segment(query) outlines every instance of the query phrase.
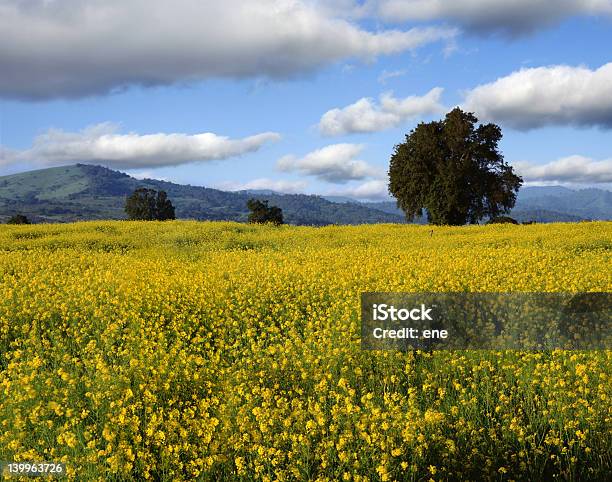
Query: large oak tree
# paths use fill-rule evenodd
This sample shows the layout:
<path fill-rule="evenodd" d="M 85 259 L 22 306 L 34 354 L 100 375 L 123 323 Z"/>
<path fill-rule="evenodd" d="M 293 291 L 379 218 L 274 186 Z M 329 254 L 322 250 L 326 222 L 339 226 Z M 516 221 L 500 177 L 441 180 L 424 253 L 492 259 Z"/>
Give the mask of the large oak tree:
<path fill-rule="evenodd" d="M 389 175 L 389 191 L 397 200 L 397 204 L 405 213 L 408 220 L 426 213 L 430 223 L 440 225 L 460 225 L 477 222 L 486 217 L 493 218 L 510 211 L 516 201 L 516 194 L 523 181 L 504 160 L 498 146 L 502 136 L 500 127 L 492 123 L 477 125 L 478 118 L 455 107 L 443 120 L 420 124 L 407 135 L 404 143 L 396 145 L 390 162 Z"/>

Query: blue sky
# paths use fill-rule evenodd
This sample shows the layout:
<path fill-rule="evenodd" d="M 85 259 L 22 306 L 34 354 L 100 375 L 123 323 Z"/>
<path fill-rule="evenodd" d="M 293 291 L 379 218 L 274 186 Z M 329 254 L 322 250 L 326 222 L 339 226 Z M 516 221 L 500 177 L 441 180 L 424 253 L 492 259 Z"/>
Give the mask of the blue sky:
<path fill-rule="evenodd" d="M 500 0 L 408 1 L 353 1 L 229 0 L 224 2 L 177 0 L 169 12 L 169 2 L 135 0 L 78 2 L 33 0 L 25 3 L 0 1 L 0 71 L 4 73 L 0 85 L 0 175 L 51 166 L 83 162 L 106 165 L 135 175 L 227 189 L 270 188 L 281 191 L 348 195 L 365 199 L 385 199 L 387 165 L 393 148 L 419 122 L 440 118 L 456 104 L 474 111 L 481 120 L 499 123 L 503 130 L 502 152 L 529 184 L 611 187 L 612 177 L 612 57 L 612 2 L 604 0 L 519 1 L 510 6 Z M 159 6 L 155 16 L 146 9 Z"/>

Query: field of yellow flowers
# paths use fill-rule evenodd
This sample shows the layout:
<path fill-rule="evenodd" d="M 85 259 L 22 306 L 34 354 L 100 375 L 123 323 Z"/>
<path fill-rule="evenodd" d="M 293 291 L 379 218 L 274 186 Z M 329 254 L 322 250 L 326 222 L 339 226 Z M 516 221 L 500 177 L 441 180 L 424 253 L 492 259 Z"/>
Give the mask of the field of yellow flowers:
<path fill-rule="evenodd" d="M 175 221 L 171 222 L 94 222 L 60 225 L 0 226 L 0 461 L 64 461 L 70 480 L 353 480 L 358 481 L 427 480 L 605 480 L 612 472 L 612 351 L 574 352 L 369 352 L 360 350 L 359 294 L 364 291 L 428 292 L 461 291 L 612 291 L 612 223 L 596 223 L 445 228 L 402 225 L 314 228 Z"/>

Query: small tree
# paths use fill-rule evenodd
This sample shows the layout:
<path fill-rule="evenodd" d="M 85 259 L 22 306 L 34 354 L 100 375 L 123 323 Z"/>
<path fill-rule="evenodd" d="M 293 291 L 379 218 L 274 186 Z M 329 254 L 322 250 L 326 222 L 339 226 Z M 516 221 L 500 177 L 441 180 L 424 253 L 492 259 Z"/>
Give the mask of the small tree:
<path fill-rule="evenodd" d="M 126 199 L 125 210 L 130 220 L 166 220 L 175 219 L 175 210 L 165 191 L 157 191 L 153 189 L 143 188 L 138 188 Z"/>
<path fill-rule="evenodd" d="M 7 224 L 31 224 L 27 217 L 24 215 L 20 214 L 16 214 L 11 217 L 7 222 Z"/>
<path fill-rule="evenodd" d="M 262 201 L 255 199 L 250 199 L 247 203 L 247 207 L 250 211 L 248 219 L 249 223 L 271 223 L 277 225 L 283 224 L 283 217 L 281 208 L 274 206 L 268 206 L 268 201 Z"/>
<path fill-rule="evenodd" d="M 467 223 L 475 223 L 485 217 L 493 218 L 509 212 L 514 205 L 522 180 L 504 160 L 498 149 L 498 144 L 502 137 L 501 129 L 495 124 L 476 125 L 478 118 L 455 107 L 443 120 L 420 124 L 407 135 L 404 143 L 397 145 L 391 158 L 389 172 L 389 191 L 397 200 L 398 206 L 405 212 L 407 219 L 411 220 L 425 210 L 430 224 L 461 225 Z"/>

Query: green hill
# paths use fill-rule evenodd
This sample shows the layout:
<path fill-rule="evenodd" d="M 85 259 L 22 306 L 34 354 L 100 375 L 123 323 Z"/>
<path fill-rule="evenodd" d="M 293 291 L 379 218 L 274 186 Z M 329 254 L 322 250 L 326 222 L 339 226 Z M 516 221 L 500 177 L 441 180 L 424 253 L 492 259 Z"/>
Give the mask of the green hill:
<path fill-rule="evenodd" d="M 78 164 L 73 166 L 51 168 L 0 177 L 0 220 L 4 221 L 16 213 L 22 213 L 35 222 L 65 222 L 81 220 L 110 219 L 125 219 L 124 207 L 125 197 L 138 187 L 146 187 L 165 190 L 175 206 L 177 217 L 186 219 L 246 221 L 248 213 L 246 202 L 251 197 L 266 199 L 272 204 L 282 208 L 286 222 L 299 225 L 390 223 L 403 222 L 402 216 L 377 210 L 358 204 L 334 204 L 319 196 L 299 195 L 284 195 L 276 193 L 257 194 L 245 192 L 228 192 L 196 186 L 182 185 L 151 179 L 139 180 L 123 173 L 98 166 Z"/>

